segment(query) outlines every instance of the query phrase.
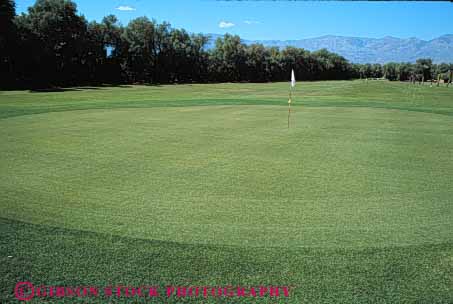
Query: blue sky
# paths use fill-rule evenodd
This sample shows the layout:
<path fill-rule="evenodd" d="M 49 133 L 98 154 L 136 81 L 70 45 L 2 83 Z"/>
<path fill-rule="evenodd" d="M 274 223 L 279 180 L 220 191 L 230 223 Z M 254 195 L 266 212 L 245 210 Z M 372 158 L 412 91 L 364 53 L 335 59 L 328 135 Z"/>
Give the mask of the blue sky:
<path fill-rule="evenodd" d="M 243 39 L 274 39 L 283 40 L 307 38 L 325 35 L 335 35 L 378 38 L 386 36 L 391 36 L 403 38 L 414 37 L 428 40 L 444 34 L 452 34 L 453 3 L 449 2 L 338 2 L 272 1 L 224 1 L 202 0 L 168 0 L 164 1 L 144 0 L 76 0 L 79 12 L 89 20 L 101 20 L 104 15 L 115 14 L 123 24 L 127 24 L 131 19 L 141 16 L 146 16 L 160 21 L 169 21 L 173 27 L 184 28 L 190 32 L 213 33 L 223 34 L 227 32 L 240 35 Z M 33 4 L 35 0 L 16 0 L 17 13 L 25 12 L 27 7 Z"/>

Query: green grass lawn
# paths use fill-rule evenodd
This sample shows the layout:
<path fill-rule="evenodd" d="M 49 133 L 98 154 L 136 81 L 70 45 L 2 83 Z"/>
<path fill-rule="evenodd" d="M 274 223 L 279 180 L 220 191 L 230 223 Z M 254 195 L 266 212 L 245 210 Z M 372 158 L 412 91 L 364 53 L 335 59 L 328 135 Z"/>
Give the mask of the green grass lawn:
<path fill-rule="evenodd" d="M 269 285 L 292 286 L 290 297 L 253 299 L 252 303 L 453 303 L 453 88 L 421 86 L 381 81 L 298 82 L 294 95 L 291 128 L 287 130 L 288 83 L 97 87 L 71 89 L 55 92 L 0 91 L 0 296 L 0 303 L 14 302 L 14 286 L 19 281 L 30 281 L 37 285 L 112 285 L 252 286 Z M 229 298 L 162 298 L 152 300 L 157 303 L 213 302 L 232 303 Z M 120 298 L 113 303 L 146 302 L 152 299 Z M 65 299 L 64 303 L 84 303 L 88 300 Z M 250 299 L 234 298 L 234 303 L 251 303 Z M 94 303 L 100 299 L 87 299 Z"/>

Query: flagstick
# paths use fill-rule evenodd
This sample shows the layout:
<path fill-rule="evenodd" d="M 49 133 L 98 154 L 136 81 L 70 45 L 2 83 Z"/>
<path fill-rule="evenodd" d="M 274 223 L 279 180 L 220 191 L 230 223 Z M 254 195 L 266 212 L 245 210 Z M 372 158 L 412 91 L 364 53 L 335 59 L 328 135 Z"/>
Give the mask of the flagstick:
<path fill-rule="evenodd" d="M 291 73 L 291 84 L 289 93 L 288 108 L 288 130 L 290 127 L 290 114 L 291 114 L 292 90 L 295 85 L 295 80 L 294 71 L 292 68 Z"/>
<path fill-rule="evenodd" d="M 288 109 L 288 130 L 290 127 L 290 119 L 291 107 L 290 109 L 291 103 L 291 91 L 292 89 L 290 88 L 289 96 Z"/>

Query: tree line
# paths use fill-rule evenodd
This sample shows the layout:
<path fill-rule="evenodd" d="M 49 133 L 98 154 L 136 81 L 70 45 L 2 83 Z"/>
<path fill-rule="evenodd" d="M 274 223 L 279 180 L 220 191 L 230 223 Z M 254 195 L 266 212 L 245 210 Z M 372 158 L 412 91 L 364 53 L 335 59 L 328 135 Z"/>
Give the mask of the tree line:
<path fill-rule="evenodd" d="M 442 81 L 446 83 L 451 83 L 453 76 L 452 74 L 453 70 L 453 64 L 444 63 L 438 64 L 434 64 L 431 59 L 424 58 L 416 60 L 416 63 L 402 63 L 390 62 L 383 65 L 377 64 L 367 64 L 357 65 L 358 72 L 361 78 L 385 78 L 392 81 L 398 80 L 403 81 L 421 82 L 426 81 L 434 81 L 438 83 Z"/>
<path fill-rule="evenodd" d="M 146 17 L 136 18 L 123 27 L 114 15 L 105 16 L 101 22 L 88 21 L 78 13 L 76 4 L 68 0 L 37 0 L 27 13 L 16 15 L 14 0 L 0 0 L 0 86 L 4 88 L 35 88 L 60 86 L 135 83 L 244 82 L 287 81 L 290 70 L 294 68 L 297 80 L 335 80 L 359 78 L 386 78 L 391 80 L 438 79 L 441 74 L 443 79 L 451 81 L 453 64 L 433 64 L 430 59 L 420 59 L 416 63 L 352 64 L 343 57 L 323 49 L 312 52 L 300 48 L 290 47 L 283 49 L 256 44 L 244 45 L 239 36 L 227 34 L 216 40 L 214 48 L 207 48 L 210 37 L 202 34 L 192 34 L 183 29 L 175 29 L 167 22 L 159 23 Z"/>

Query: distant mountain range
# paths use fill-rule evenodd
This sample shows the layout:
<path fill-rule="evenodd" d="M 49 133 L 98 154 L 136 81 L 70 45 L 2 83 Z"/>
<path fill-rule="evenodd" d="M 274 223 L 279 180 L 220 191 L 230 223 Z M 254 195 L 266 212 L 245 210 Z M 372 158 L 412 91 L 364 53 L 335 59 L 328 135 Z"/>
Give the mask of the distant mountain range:
<path fill-rule="evenodd" d="M 350 61 L 356 63 L 375 63 L 398 62 L 414 62 L 420 58 L 431 58 L 434 63 L 446 62 L 453 63 L 453 34 L 448 34 L 428 41 L 415 38 L 397 38 L 388 36 L 383 38 L 364 38 L 337 36 L 330 35 L 313 38 L 294 40 L 243 40 L 244 44 L 260 43 L 266 46 L 276 46 L 282 48 L 288 46 L 292 46 L 306 49 L 310 51 L 314 51 L 323 48 L 341 55 Z M 212 48 L 217 38 L 223 36 L 218 34 L 211 34 L 211 39 L 208 44 L 208 48 Z"/>

